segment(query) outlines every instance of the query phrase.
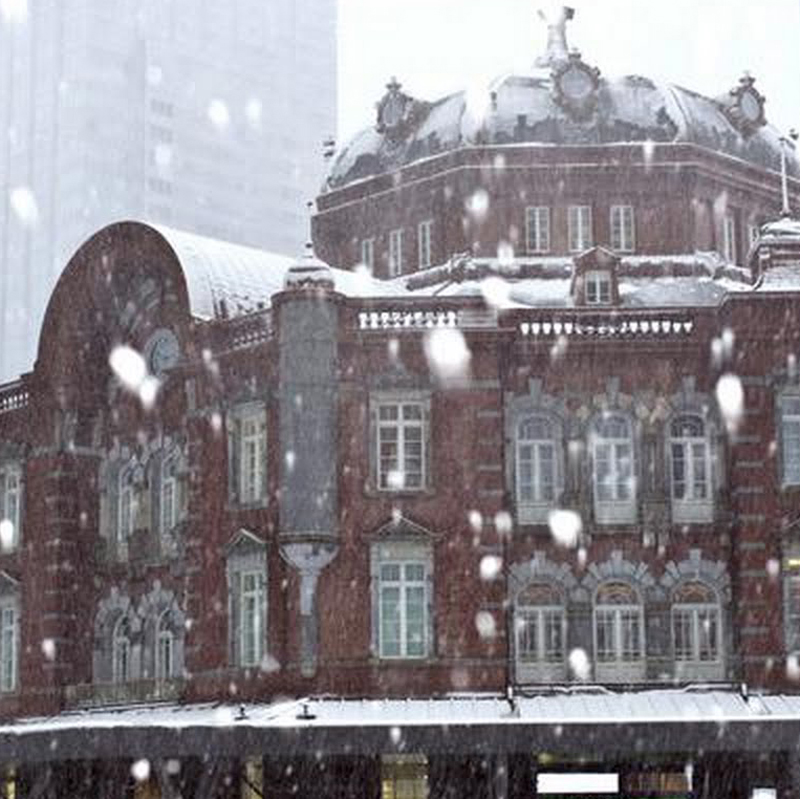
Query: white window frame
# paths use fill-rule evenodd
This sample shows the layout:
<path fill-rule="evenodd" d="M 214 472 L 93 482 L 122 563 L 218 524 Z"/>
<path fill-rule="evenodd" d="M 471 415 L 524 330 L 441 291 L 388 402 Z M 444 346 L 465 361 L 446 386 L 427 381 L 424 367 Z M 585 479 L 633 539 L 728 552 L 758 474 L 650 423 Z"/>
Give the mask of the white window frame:
<path fill-rule="evenodd" d="M 376 410 L 376 444 L 377 488 L 382 491 L 424 491 L 427 484 L 426 464 L 427 454 L 427 407 L 425 402 L 416 400 L 382 401 L 375 402 Z M 406 411 L 413 409 L 418 410 L 418 418 L 406 418 Z M 384 413 L 394 409 L 396 413 L 396 419 L 384 418 Z M 417 470 L 408 470 L 409 463 L 419 463 Z M 419 447 L 418 457 L 414 452 L 417 446 Z M 413 475 L 415 479 L 410 481 L 407 475 Z"/>
<path fill-rule="evenodd" d="M 428 589 L 429 578 L 427 570 L 429 565 L 425 559 L 410 558 L 406 559 L 381 559 L 378 565 L 378 644 L 379 656 L 383 659 L 400 659 L 417 660 L 426 658 L 429 650 L 428 631 L 428 606 L 429 602 Z M 398 592 L 399 624 L 399 647 L 397 651 L 388 651 L 388 643 L 384 635 L 385 610 L 384 595 L 390 590 Z M 422 638 L 419 651 L 410 651 L 412 640 L 410 635 L 408 614 L 411 603 L 409 594 L 413 592 L 421 592 L 421 626 Z M 386 576 L 386 570 L 396 568 L 399 576 L 395 579 Z M 408 576 L 408 569 L 419 570 L 420 576 L 416 578 Z"/>
<path fill-rule="evenodd" d="M 516 608 L 515 623 L 517 658 L 519 664 L 526 665 L 558 666 L 564 664 L 566 655 L 566 616 L 563 605 L 536 605 L 523 603 Z M 550 645 L 550 629 L 557 628 L 560 636 L 560 653 L 552 654 L 553 649 Z M 528 629 L 530 619 L 534 620 L 535 640 L 532 647 L 524 647 L 525 638 L 530 642 L 530 636 L 525 634 Z"/>
<path fill-rule="evenodd" d="M 738 254 L 737 249 L 737 230 L 736 219 L 733 214 L 726 214 L 723 219 L 723 256 L 727 262 L 733 264 L 737 263 Z"/>
<path fill-rule="evenodd" d="M 639 592 L 627 585 L 637 598 L 636 603 L 598 603 L 598 594 L 607 583 L 598 589 L 593 606 L 593 637 L 596 677 L 601 681 L 634 681 L 642 679 L 645 675 L 646 663 L 645 634 L 643 606 Z M 599 648 L 599 625 L 603 619 L 610 619 L 611 635 L 611 644 L 610 657 L 602 657 Z M 637 651 L 634 656 L 629 656 L 626 645 L 625 626 L 634 618 L 638 631 Z"/>
<path fill-rule="evenodd" d="M 432 238 L 433 220 L 426 220 L 419 223 L 418 228 L 418 268 L 421 269 L 429 268 L 432 264 Z"/>
<path fill-rule="evenodd" d="M 784 625 L 785 647 L 788 654 L 800 655 L 800 557 L 788 558 L 788 562 L 784 562 L 783 586 L 784 596 Z M 793 593 L 798 601 L 793 602 Z"/>
<path fill-rule="evenodd" d="M 695 413 L 684 413 L 671 419 L 669 429 L 669 459 L 670 493 L 673 522 L 681 524 L 692 523 L 710 523 L 713 519 L 713 499 L 712 462 L 707 423 L 701 416 Z M 699 423 L 703 435 L 675 435 L 674 426 L 687 418 Z M 677 496 L 678 484 L 676 480 L 676 453 L 681 452 L 684 472 L 683 482 L 684 490 L 683 496 Z M 705 486 L 705 496 L 697 496 L 698 482 Z M 702 463 L 698 466 L 698 449 L 700 450 Z M 698 467 L 701 473 L 698 481 Z"/>
<path fill-rule="evenodd" d="M 719 605 L 711 603 L 698 604 L 694 603 L 675 603 L 672 609 L 672 636 L 674 657 L 676 661 L 685 664 L 700 666 L 718 664 L 721 658 L 721 615 Z M 701 617 L 705 614 L 714 615 L 715 633 L 713 644 L 714 652 L 712 658 L 703 658 L 701 650 L 701 628 L 703 622 Z M 691 651 L 686 655 L 678 652 L 677 620 L 684 616 L 688 621 L 690 647 Z"/>
<path fill-rule="evenodd" d="M 131 681 L 132 671 L 132 656 L 133 648 L 130 635 L 131 629 L 131 621 L 127 615 L 122 615 L 115 623 L 112 633 L 112 679 L 115 684 L 123 684 Z M 127 625 L 128 633 L 123 635 L 120 631 L 123 625 Z"/>
<path fill-rule="evenodd" d="M 371 273 L 374 268 L 374 259 L 375 241 L 374 237 L 361 239 L 361 262 Z"/>
<path fill-rule="evenodd" d="M 156 627 L 155 644 L 155 677 L 158 682 L 167 682 L 173 678 L 175 666 L 175 636 L 170 625 L 171 613 L 169 608 L 160 614 Z M 163 657 L 168 651 L 168 658 Z"/>
<path fill-rule="evenodd" d="M 177 453 L 173 452 L 165 458 L 161 465 L 160 505 L 161 525 L 161 530 L 166 533 L 173 529 L 180 517 L 180 498 L 179 481 L 177 473 L 179 466 L 179 458 Z"/>
<path fill-rule="evenodd" d="M 546 522 L 549 510 L 556 506 L 559 490 L 559 459 L 557 435 L 557 425 L 546 414 L 527 414 L 519 419 L 516 429 L 515 466 L 518 516 L 522 522 Z M 550 435 L 546 437 L 523 437 L 524 428 L 536 422 L 543 422 L 549 427 Z M 547 485 L 542 480 L 546 462 L 546 451 L 550 450 L 552 477 L 549 496 L 547 496 Z M 527 470 L 524 465 L 530 461 L 530 482 L 523 481 L 523 472 Z M 530 458 L 523 458 L 523 452 L 530 449 Z"/>
<path fill-rule="evenodd" d="M 261 503 L 265 498 L 265 484 L 267 453 L 266 413 L 262 407 L 242 413 L 239 417 L 239 500 L 241 504 L 250 505 Z"/>
<path fill-rule="evenodd" d="M 634 208 L 630 205 L 612 205 L 610 211 L 611 243 L 611 248 L 617 252 L 628 253 L 634 252 L 636 244 Z"/>
<path fill-rule="evenodd" d="M 781 461 L 782 486 L 793 486 L 800 485 L 800 394 L 783 394 L 779 400 L 780 423 Z"/>
<path fill-rule="evenodd" d="M 10 521 L 12 534 L 9 541 L 3 541 L 3 552 L 13 551 L 18 548 L 20 539 L 20 528 L 22 517 L 22 468 L 15 464 L 0 465 L 0 521 Z"/>
<path fill-rule="evenodd" d="M 568 210 L 568 244 L 570 253 L 581 253 L 593 247 L 592 214 L 592 207 L 588 205 L 569 205 Z"/>
<path fill-rule="evenodd" d="M 584 286 L 585 300 L 587 305 L 596 306 L 606 306 L 612 304 L 612 277 L 610 271 L 606 270 L 588 270 L 584 275 Z"/>
<path fill-rule="evenodd" d="M 595 418 L 591 429 L 592 475 L 595 517 L 599 524 L 629 524 L 636 522 L 637 497 L 636 474 L 635 439 L 632 423 L 629 417 L 620 413 L 612 413 L 605 417 Z M 599 428 L 603 425 L 609 424 L 614 420 L 624 421 L 627 431 L 627 436 L 614 436 L 602 434 Z M 611 488 L 611 497 L 603 496 L 600 483 L 599 465 L 601 461 L 609 463 L 609 475 L 607 483 Z M 627 497 L 622 487 L 629 481 Z M 628 452 L 626 470 L 624 450 L 626 447 Z"/>
<path fill-rule="evenodd" d="M 19 613 L 17 601 L 5 601 L 0 604 L 0 693 L 11 693 L 17 690 L 18 684 L 19 660 Z"/>
<path fill-rule="evenodd" d="M 236 634 L 238 665 L 245 668 L 260 666 L 265 653 L 265 633 L 266 629 L 265 606 L 265 580 L 263 572 L 259 570 L 244 570 L 239 573 L 239 609 Z M 252 608 L 252 618 L 248 618 L 246 611 L 246 601 Z"/>
<path fill-rule="evenodd" d="M 404 230 L 401 228 L 390 231 L 389 238 L 389 247 L 388 276 L 391 278 L 397 277 L 403 274 L 403 236 Z"/>
<path fill-rule="evenodd" d="M 542 254 L 549 253 L 551 249 L 551 212 L 549 206 L 531 206 L 526 209 L 526 246 L 528 254 Z"/>

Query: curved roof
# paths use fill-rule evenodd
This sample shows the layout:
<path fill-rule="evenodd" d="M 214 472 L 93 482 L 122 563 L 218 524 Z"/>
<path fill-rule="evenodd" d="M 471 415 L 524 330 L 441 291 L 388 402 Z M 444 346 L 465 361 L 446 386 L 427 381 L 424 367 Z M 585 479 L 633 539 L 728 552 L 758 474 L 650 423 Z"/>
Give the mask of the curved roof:
<path fill-rule="evenodd" d="M 643 76 L 626 76 L 615 80 L 599 78 L 594 112 L 583 122 L 569 114 L 557 103 L 550 71 L 538 70 L 528 76 L 508 76 L 498 79 L 479 92 L 459 92 L 431 104 L 415 102 L 413 116 L 400 137 L 381 134 L 374 126 L 363 131 L 344 147 L 334 164 L 325 187 L 332 190 L 354 181 L 386 173 L 426 157 L 472 145 L 527 143 L 545 145 L 587 145 L 646 142 L 667 143 L 692 143 L 733 156 L 763 168 L 779 171 L 781 159 L 780 133 L 768 124 L 745 137 L 726 115 L 721 102 L 674 85 L 659 85 Z M 790 159 L 790 173 L 800 177 L 799 163 L 793 155 Z"/>
<path fill-rule="evenodd" d="M 152 225 L 174 252 L 185 279 L 191 315 L 199 319 L 227 318 L 247 314 L 269 307 L 272 295 L 282 292 L 287 274 L 299 260 L 294 258 L 181 231 L 158 225 Z M 362 273 L 330 268 L 336 291 L 349 296 L 386 296 L 390 291 L 386 284 Z"/>

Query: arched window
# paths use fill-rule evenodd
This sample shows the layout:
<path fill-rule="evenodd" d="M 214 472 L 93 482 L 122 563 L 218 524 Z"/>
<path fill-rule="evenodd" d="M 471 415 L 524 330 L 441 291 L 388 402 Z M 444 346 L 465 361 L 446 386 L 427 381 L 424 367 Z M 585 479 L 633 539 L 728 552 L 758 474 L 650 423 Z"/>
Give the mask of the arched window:
<path fill-rule="evenodd" d="M 548 584 L 538 583 L 529 586 L 519 594 L 515 611 L 515 626 L 518 661 L 522 664 L 560 664 L 564 662 L 565 656 L 566 622 L 562 598 L 557 590 Z"/>
<path fill-rule="evenodd" d="M 706 426 L 703 419 L 697 415 L 682 415 L 673 420 L 670 426 L 670 459 L 671 493 L 673 520 L 680 523 L 691 522 L 708 522 L 712 520 L 712 488 L 710 451 Z"/>
<path fill-rule="evenodd" d="M 633 436 L 631 422 L 626 416 L 619 414 L 610 414 L 600 417 L 595 421 L 592 432 L 593 479 L 596 520 L 600 523 L 631 523 L 635 521 L 636 511 L 636 486 L 634 472 Z"/>
<path fill-rule="evenodd" d="M 720 661 L 720 642 L 721 632 L 719 603 L 715 592 L 702 582 L 688 582 L 679 586 L 673 593 L 672 624 L 674 657 L 677 662 L 700 663 L 714 663 Z"/>
<path fill-rule="evenodd" d="M 644 634 L 641 603 L 636 591 L 626 583 L 611 582 L 600 586 L 596 592 L 594 615 L 596 658 L 599 664 L 627 664 L 643 661 L 644 643 Z"/>
<path fill-rule="evenodd" d="M 160 616 L 156 627 L 155 644 L 156 651 L 155 665 L 156 681 L 163 682 L 173 679 L 175 667 L 175 637 L 172 627 L 170 610 L 166 609 Z"/>
<path fill-rule="evenodd" d="M 124 614 L 117 622 L 114 628 L 112 642 L 112 667 L 113 681 L 118 684 L 128 682 L 131 678 L 131 629 L 130 618 Z"/>
<path fill-rule="evenodd" d="M 545 513 L 555 504 L 557 488 L 557 470 L 556 427 L 548 417 L 540 415 L 524 417 L 518 424 L 516 440 L 516 485 L 518 506 L 522 509 L 520 515 L 524 522 L 527 516 L 536 515 L 536 508 Z M 538 514 L 542 517 L 534 520 L 544 520 L 545 516 Z"/>

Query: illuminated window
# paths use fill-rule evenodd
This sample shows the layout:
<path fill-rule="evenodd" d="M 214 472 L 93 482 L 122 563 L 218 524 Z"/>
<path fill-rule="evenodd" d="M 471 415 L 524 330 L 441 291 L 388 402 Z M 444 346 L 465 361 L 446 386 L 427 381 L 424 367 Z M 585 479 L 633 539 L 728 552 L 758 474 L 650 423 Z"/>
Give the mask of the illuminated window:
<path fill-rule="evenodd" d="M 425 755 L 415 755 L 384 755 L 381 759 L 381 799 L 427 799 L 429 794 L 428 779 L 428 763 Z"/>

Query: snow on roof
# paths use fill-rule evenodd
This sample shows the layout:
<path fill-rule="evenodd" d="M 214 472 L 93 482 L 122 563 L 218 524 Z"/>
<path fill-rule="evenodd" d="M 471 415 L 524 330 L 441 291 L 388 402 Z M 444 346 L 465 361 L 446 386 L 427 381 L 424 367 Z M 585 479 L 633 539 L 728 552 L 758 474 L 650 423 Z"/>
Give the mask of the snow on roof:
<path fill-rule="evenodd" d="M 760 234 L 762 239 L 766 238 L 777 237 L 795 239 L 800 239 L 800 221 L 789 216 L 785 216 L 780 219 L 766 224 L 761 227 Z"/>
<path fill-rule="evenodd" d="M 800 722 L 800 695 L 751 694 L 748 698 L 737 691 L 708 686 L 695 689 L 671 689 L 613 692 L 603 688 L 553 689 L 547 693 L 515 697 L 513 703 L 496 695 L 481 694 L 429 699 L 365 699 L 313 698 L 281 701 L 271 704 L 218 705 L 214 704 L 144 706 L 65 712 L 55 717 L 22 719 L 0 725 L 0 736 L 65 732 L 73 730 L 124 728 L 167 729 L 249 727 L 279 730 L 293 728 L 409 727 L 499 725 L 518 726 L 644 724 L 708 722 Z"/>
<path fill-rule="evenodd" d="M 283 291 L 286 274 L 299 259 L 189 233 L 158 225 L 151 226 L 165 239 L 175 253 L 185 276 L 192 316 L 202 319 L 233 317 L 255 312 L 269 307 L 272 295 Z M 398 291 L 364 273 L 330 269 L 337 291 L 348 296 L 391 296 Z"/>

